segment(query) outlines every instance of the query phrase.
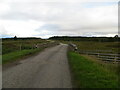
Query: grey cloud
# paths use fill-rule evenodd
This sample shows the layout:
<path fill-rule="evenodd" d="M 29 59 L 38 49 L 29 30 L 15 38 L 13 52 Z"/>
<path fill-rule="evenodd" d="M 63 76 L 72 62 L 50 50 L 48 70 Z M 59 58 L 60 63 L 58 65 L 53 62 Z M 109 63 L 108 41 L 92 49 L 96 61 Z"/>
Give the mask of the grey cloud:
<path fill-rule="evenodd" d="M 68 9 L 68 7 L 72 7 L 64 3 L 51 2 L 47 3 L 43 2 L 45 3 L 42 2 L 38 3 L 26 3 L 22 2 L 24 3 L 20 2 L 22 3 L 10 3 L 10 11 L 9 11 L 3 15 L 0 16 L 0 19 L 4 19 L 17 20 L 27 20 L 31 19 L 35 20 L 46 21 L 61 20 L 64 16 L 65 12 L 64 13 L 65 8 Z M 66 14 L 68 13 L 67 11 Z"/>
<path fill-rule="evenodd" d="M 38 34 L 37 34 L 33 36 L 39 36 L 44 38 L 44 37 L 48 38 L 49 37 L 58 35 L 58 34 L 60 30 L 61 29 L 59 25 L 55 24 L 46 24 L 40 27 L 35 30 Z"/>
<path fill-rule="evenodd" d="M 38 31 L 45 30 L 54 31 L 52 32 L 60 30 L 60 26 L 56 24 L 46 24 L 42 26 L 35 30 Z"/>
<path fill-rule="evenodd" d="M 6 28 L 1 25 L 0 26 L 0 38 L 3 37 L 3 38 L 6 37 L 10 37 L 14 35 L 7 33 L 9 32 L 5 29 Z"/>
<path fill-rule="evenodd" d="M 68 3 L 62 2 L 36 2 L 30 2 L 30 4 L 27 0 L 27 2 L 23 2 L 25 1 L 17 3 L 17 2 L 12 3 L 11 1 L 10 6 L 10 11 L 4 14 L 3 16 L 3 13 L 0 17 L 0 19 L 11 20 L 24 20 L 22 21 L 29 20 L 33 20 L 43 22 L 46 24 L 42 26 L 35 30 L 37 33 L 38 31 L 38 35 L 43 35 L 44 37 L 44 30 L 48 30 L 50 32 L 46 32 L 47 35 L 84 35 L 82 34 L 87 35 L 87 31 L 89 35 L 90 33 L 94 35 L 101 34 L 106 34 L 105 32 L 109 33 L 113 33 L 111 31 L 115 30 L 117 26 L 116 18 L 113 17 L 118 14 L 116 14 L 116 12 L 114 16 L 108 15 L 108 17 L 104 16 L 108 14 L 103 15 L 103 14 L 105 13 L 100 10 L 100 18 L 96 17 L 96 15 L 99 15 L 99 8 L 98 11 L 89 9 L 85 9 L 81 4 L 83 3 L 72 3 L 66 2 Z M 113 9 L 114 12 L 110 13 L 111 14 L 115 12 Z M 103 32 L 104 33 L 100 33 L 101 32 L 99 31 Z M 103 16 L 103 18 L 102 19 L 102 14 Z M 99 33 L 95 33 L 98 32 L 100 32 Z M 30 0 L 32 1 L 34 0 Z M 94 4 L 93 2 L 92 4 Z"/>

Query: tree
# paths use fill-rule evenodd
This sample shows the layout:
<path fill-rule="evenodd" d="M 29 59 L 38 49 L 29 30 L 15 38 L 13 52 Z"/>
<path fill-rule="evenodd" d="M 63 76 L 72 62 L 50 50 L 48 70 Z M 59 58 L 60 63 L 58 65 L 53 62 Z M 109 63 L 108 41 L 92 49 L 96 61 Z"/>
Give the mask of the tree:
<path fill-rule="evenodd" d="M 116 38 L 118 38 L 118 35 L 113 36 Z"/>
<path fill-rule="evenodd" d="M 117 35 L 114 36 L 114 41 L 119 41 L 119 36 Z"/>
<path fill-rule="evenodd" d="M 17 40 L 17 36 L 16 37 L 15 35 L 14 40 Z"/>

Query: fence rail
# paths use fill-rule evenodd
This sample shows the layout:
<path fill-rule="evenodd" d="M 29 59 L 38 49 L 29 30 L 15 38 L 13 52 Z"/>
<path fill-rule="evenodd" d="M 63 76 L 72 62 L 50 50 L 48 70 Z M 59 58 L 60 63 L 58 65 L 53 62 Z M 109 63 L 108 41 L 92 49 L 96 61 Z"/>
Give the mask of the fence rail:
<path fill-rule="evenodd" d="M 120 54 L 106 53 L 101 53 L 97 52 L 99 53 L 92 51 L 81 51 L 79 50 L 77 51 L 81 54 L 94 55 L 99 59 L 105 61 L 119 62 L 120 62 Z"/>
<path fill-rule="evenodd" d="M 113 51 L 109 50 L 93 50 L 95 51 L 87 50 L 80 50 L 76 48 L 78 47 L 74 44 L 69 44 L 70 47 L 68 47 L 72 50 L 77 52 L 81 54 L 93 55 L 97 57 L 99 59 L 104 61 L 115 62 L 120 62 L 120 53 L 113 53 Z"/>

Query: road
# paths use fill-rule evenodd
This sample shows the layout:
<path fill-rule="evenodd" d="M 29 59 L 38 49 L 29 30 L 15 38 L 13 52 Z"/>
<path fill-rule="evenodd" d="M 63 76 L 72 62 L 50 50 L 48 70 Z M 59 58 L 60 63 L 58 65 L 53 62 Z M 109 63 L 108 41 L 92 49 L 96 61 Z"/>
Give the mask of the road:
<path fill-rule="evenodd" d="M 35 56 L 30 57 L 26 59 L 19 61 L 20 62 L 16 65 L 9 68 L 3 70 L 3 88 L 70 88 L 72 87 L 71 82 L 70 72 L 69 69 L 67 57 L 67 47 L 69 47 L 65 44 L 60 44 L 60 45 L 50 48 L 45 49 L 43 52 L 41 52 Z"/>

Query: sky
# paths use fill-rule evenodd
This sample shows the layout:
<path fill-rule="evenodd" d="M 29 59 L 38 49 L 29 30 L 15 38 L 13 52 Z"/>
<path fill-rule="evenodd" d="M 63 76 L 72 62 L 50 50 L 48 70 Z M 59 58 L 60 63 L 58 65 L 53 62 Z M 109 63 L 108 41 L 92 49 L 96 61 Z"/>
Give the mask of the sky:
<path fill-rule="evenodd" d="M 14 37 L 15 35 L 18 37 L 35 37 L 48 38 L 52 36 L 98 36 L 96 37 L 103 36 L 112 37 L 119 33 L 118 32 L 118 1 L 120 0 L 0 0 L 0 37 Z"/>

